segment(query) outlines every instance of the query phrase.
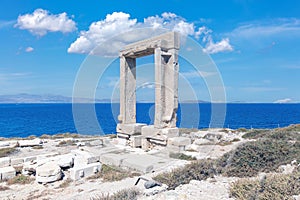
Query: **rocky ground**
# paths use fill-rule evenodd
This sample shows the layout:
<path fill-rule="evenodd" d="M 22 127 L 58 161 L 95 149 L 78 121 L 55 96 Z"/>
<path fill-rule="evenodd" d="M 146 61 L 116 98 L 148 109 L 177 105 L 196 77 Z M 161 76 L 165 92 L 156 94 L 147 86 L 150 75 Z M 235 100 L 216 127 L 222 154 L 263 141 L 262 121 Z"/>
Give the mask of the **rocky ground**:
<path fill-rule="evenodd" d="M 228 152 L 232 151 L 242 144 L 254 140 L 253 138 L 243 138 L 245 130 L 238 131 L 226 129 L 192 130 L 181 130 L 181 137 L 189 138 L 191 143 L 179 152 L 187 157 L 176 157 L 164 146 L 157 145 L 146 151 L 141 149 L 121 145 L 125 143 L 112 136 L 86 137 L 75 135 L 65 134 L 58 137 L 50 136 L 32 139 L 7 139 L 3 138 L 0 142 L 0 151 L 9 148 L 14 150 L 1 156 L 0 161 L 0 172 L 2 181 L 0 185 L 0 199 L 107 199 L 108 195 L 115 194 L 122 190 L 134 188 L 139 191 L 136 199 L 232 199 L 230 192 L 230 185 L 241 178 L 225 176 L 218 174 L 204 180 L 192 180 L 187 184 L 181 184 L 173 190 L 167 190 L 168 186 L 164 184 L 146 189 L 144 184 L 146 180 L 140 180 L 136 186 L 135 184 L 139 177 L 150 180 L 157 175 L 186 165 L 193 162 L 192 159 L 218 159 Z M 113 166 L 119 169 L 127 170 L 120 173 L 129 175 L 121 178 L 115 177 L 109 180 L 100 175 L 107 166 Z M 298 161 L 294 161 L 293 165 L 281 166 L 282 171 L 293 171 Z M 113 176 L 115 172 L 111 171 L 108 175 Z"/>

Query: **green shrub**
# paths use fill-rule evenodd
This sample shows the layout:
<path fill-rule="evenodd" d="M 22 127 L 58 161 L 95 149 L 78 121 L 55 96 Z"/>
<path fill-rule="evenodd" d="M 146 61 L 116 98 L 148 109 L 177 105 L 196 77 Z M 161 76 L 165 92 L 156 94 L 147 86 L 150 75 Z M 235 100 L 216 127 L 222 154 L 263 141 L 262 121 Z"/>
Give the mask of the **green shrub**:
<path fill-rule="evenodd" d="M 118 192 L 113 195 L 105 194 L 104 193 L 99 196 L 95 197 L 92 197 L 91 200 L 136 200 L 138 196 L 140 193 L 140 191 L 134 188 L 130 188 L 132 189 L 125 189 Z"/>
<path fill-rule="evenodd" d="M 7 148 L 4 148 L 0 149 L 0 159 L 2 157 L 6 157 L 16 152 L 17 151 L 16 148 L 12 148 L 11 147 Z"/>
<path fill-rule="evenodd" d="M 28 176 L 23 175 L 19 174 L 21 175 L 18 175 L 13 178 L 8 180 L 7 183 L 8 185 L 17 184 L 28 184 L 32 182 L 34 180 L 32 179 Z"/>
<path fill-rule="evenodd" d="M 300 142 L 292 143 L 282 140 L 262 139 L 260 140 L 246 143 L 238 147 L 237 149 L 227 153 L 218 160 L 218 165 L 222 173 L 228 176 L 247 177 L 254 176 L 261 172 L 270 172 L 275 170 L 281 165 L 289 163 L 295 159 L 300 161 Z"/>
<path fill-rule="evenodd" d="M 200 131 L 198 129 L 194 128 L 179 128 L 179 133 L 180 135 L 185 134 L 190 134 L 191 132 L 195 132 Z"/>
<path fill-rule="evenodd" d="M 100 172 L 99 172 L 92 176 L 88 178 L 89 180 L 101 178 L 103 181 L 108 182 L 119 181 L 121 180 L 129 177 L 140 176 L 141 174 L 137 172 L 133 172 L 128 170 L 126 170 L 116 167 L 103 164 Z"/>
<path fill-rule="evenodd" d="M 180 168 L 175 169 L 170 172 L 166 172 L 153 177 L 154 180 L 167 185 L 169 190 L 175 189 L 178 186 L 182 184 L 187 184 L 192 180 L 204 180 L 210 177 L 212 177 L 217 173 L 215 163 L 215 161 L 211 160 L 199 160 Z"/>
<path fill-rule="evenodd" d="M 192 156 L 181 153 L 171 153 L 170 152 L 169 157 L 172 158 L 183 160 L 196 160 L 196 158 Z"/>
<path fill-rule="evenodd" d="M 293 200 L 292 195 L 296 195 L 300 194 L 300 180 L 299 182 L 300 174 L 300 170 L 296 170 L 291 174 L 278 174 L 268 175 L 261 180 L 255 180 L 245 179 L 239 180 L 232 184 L 230 191 L 230 195 L 235 198 L 239 200 L 253 199 L 254 200 L 258 199 L 263 200 L 270 200 L 268 199 L 277 200 L 283 200 L 281 199 L 289 200 Z"/>
<path fill-rule="evenodd" d="M 245 128 L 240 128 L 235 131 L 241 132 L 245 132 L 249 131 Z"/>
<path fill-rule="evenodd" d="M 245 139 L 255 139 L 264 137 L 268 135 L 271 131 L 267 129 L 251 129 L 251 130 L 245 133 L 242 137 Z"/>

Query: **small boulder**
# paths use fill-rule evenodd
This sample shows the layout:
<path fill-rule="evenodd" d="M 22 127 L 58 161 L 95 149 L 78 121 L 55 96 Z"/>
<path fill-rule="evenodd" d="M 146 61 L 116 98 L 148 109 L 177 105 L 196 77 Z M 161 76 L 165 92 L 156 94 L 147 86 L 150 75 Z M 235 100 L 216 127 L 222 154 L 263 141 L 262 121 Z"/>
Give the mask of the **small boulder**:
<path fill-rule="evenodd" d="M 98 140 L 90 141 L 89 144 L 91 146 L 102 146 L 103 145 L 103 141 L 99 139 Z"/>
<path fill-rule="evenodd" d="M 62 177 L 62 172 L 60 166 L 55 162 L 48 162 L 42 165 L 37 167 L 36 170 L 36 181 L 39 183 L 48 183 L 56 181 L 61 179 Z"/>
<path fill-rule="evenodd" d="M 147 190 L 148 189 L 152 188 L 156 186 L 161 186 L 162 184 L 157 182 L 153 180 L 148 180 L 150 181 L 146 181 L 144 184 L 144 186 Z"/>

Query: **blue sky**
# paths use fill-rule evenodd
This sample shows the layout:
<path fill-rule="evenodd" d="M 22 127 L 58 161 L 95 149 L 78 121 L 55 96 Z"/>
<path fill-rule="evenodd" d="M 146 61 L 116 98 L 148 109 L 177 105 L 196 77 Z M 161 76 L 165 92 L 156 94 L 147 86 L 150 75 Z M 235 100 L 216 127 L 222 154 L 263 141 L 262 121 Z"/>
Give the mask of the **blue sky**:
<path fill-rule="evenodd" d="M 211 58 L 217 69 L 218 77 L 223 80 L 227 102 L 300 102 L 300 94 L 299 90 L 300 78 L 300 1 L 294 0 L 279 1 L 255 0 L 203 1 L 174 0 L 145 2 L 140 0 L 100 1 L 84 1 L 47 0 L 43 1 L 35 0 L 28 0 L 24 2 L 13 0 L 1 0 L 0 25 L 0 94 L 16 94 L 20 93 L 39 94 L 50 94 L 72 96 L 74 82 L 77 74 L 91 56 L 87 56 L 97 45 L 124 30 L 139 28 L 155 27 L 166 28 L 177 31 L 197 42 L 202 46 L 207 58 Z M 218 89 L 210 87 L 204 79 L 214 73 L 208 69 L 200 72 L 200 76 L 193 76 L 194 70 L 183 59 L 180 64 L 180 71 L 192 88 L 197 99 L 211 101 L 211 89 L 218 94 Z M 96 97 L 101 99 L 111 98 L 118 89 L 118 63 L 116 59 L 102 76 L 97 86 Z M 148 100 L 154 98 L 154 91 L 151 85 L 153 70 L 146 66 L 151 63 L 152 57 L 140 59 L 137 64 L 144 66 L 138 71 L 140 87 L 138 94 L 139 100 Z M 184 83 L 178 88 L 183 100 L 192 99 L 189 95 L 185 93 Z M 112 49 L 113 43 L 106 50 Z M 104 52 L 100 49 L 96 54 Z"/>

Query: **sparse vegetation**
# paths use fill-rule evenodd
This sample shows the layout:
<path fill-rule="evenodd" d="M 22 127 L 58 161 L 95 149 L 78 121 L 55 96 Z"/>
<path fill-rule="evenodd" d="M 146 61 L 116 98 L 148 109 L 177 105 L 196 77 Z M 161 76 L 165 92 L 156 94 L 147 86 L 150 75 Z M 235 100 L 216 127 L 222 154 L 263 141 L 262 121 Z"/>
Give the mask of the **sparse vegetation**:
<path fill-rule="evenodd" d="M 179 128 L 179 133 L 180 135 L 185 134 L 190 134 L 191 132 L 195 132 L 200 131 L 198 129 L 194 128 Z"/>
<path fill-rule="evenodd" d="M 21 174 L 19 175 L 18 175 L 13 178 L 8 180 L 7 183 L 8 185 L 19 184 L 28 184 L 32 182 L 34 180 L 32 179 L 28 176 L 26 176 Z"/>
<path fill-rule="evenodd" d="M 58 147 L 69 146 L 75 146 L 76 144 L 77 143 L 73 140 L 64 140 L 60 141 L 56 146 Z"/>
<path fill-rule="evenodd" d="M 138 196 L 140 193 L 140 191 L 134 188 L 130 188 L 132 189 L 125 189 L 118 192 L 113 195 L 106 194 L 104 193 L 99 196 L 96 197 L 92 197 L 91 200 L 136 200 Z"/>
<path fill-rule="evenodd" d="M 268 133 L 269 135 L 270 131 L 271 130 L 263 129 L 252 129 L 250 130 L 243 135 L 242 137 L 246 139 L 256 139 L 261 138 L 267 136 Z"/>
<path fill-rule="evenodd" d="M 39 138 L 42 139 L 51 139 L 52 137 L 53 136 L 46 134 L 41 135 Z"/>
<path fill-rule="evenodd" d="M 182 184 L 186 184 L 190 182 L 192 180 L 204 180 L 210 177 L 212 177 L 217 173 L 215 164 L 217 163 L 213 160 L 199 160 L 180 168 L 175 169 L 170 172 L 166 172 L 153 177 L 154 180 L 167 185 L 169 190 L 175 189 L 178 186 Z"/>
<path fill-rule="evenodd" d="M 33 146 L 32 149 L 37 150 L 43 149 L 43 146 L 41 145 L 37 146 Z"/>
<path fill-rule="evenodd" d="M 103 164 L 101 170 L 101 171 L 90 177 L 87 179 L 97 179 L 99 178 L 106 182 L 110 182 L 117 181 L 124 179 L 128 177 L 140 176 L 141 175 L 140 173 L 129 170 L 126 170 L 116 167 Z"/>
<path fill-rule="evenodd" d="M 65 180 L 63 180 L 63 181 L 59 186 L 59 188 L 65 188 L 69 186 L 72 182 L 73 181 L 69 178 Z"/>
<path fill-rule="evenodd" d="M 3 191 L 11 189 L 10 188 L 6 186 L 0 186 L 0 191 Z"/>
<path fill-rule="evenodd" d="M 235 131 L 239 132 L 245 132 L 249 131 L 245 128 L 240 128 Z"/>
<path fill-rule="evenodd" d="M 262 130 L 253 130 L 249 137 L 257 138 L 259 134 L 261 138 L 255 141 L 248 142 L 241 145 L 236 149 L 225 154 L 220 158 L 216 160 L 202 160 L 196 161 L 181 168 L 176 169 L 170 172 L 163 173 L 156 176 L 154 180 L 168 185 L 170 189 L 174 189 L 181 184 L 186 184 L 190 182 L 190 180 L 202 180 L 220 173 L 226 176 L 245 177 L 250 177 L 258 175 L 259 172 L 273 172 L 281 165 L 287 164 L 294 160 L 300 160 L 300 148 L 299 133 L 292 131 L 288 132 L 281 129 L 276 131 Z M 247 191 L 252 192 L 249 185 L 245 186 Z M 233 141 L 239 141 L 238 139 Z"/>
<path fill-rule="evenodd" d="M 62 134 L 57 134 L 52 136 L 53 139 L 57 139 L 68 138 L 75 138 L 84 137 L 82 135 L 80 136 L 79 134 L 73 133 L 60 133 Z"/>
<path fill-rule="evenodd" d="M 7 147 L 9 148 L 4 148 L 0 149 L 0 159 L 2 157 L 6 157 L 16 152 L 18 150 L 15 148 Z"/>
<path fill-rule="evenodd" d="M 282 200 L 280 199 L 293 200 L 292 195 L 296 195 L 300 194 L 300 180 L 299 182 L 300 172 L 298 168 L 291 174 L 274 174 L 265 176 L 263 179 L 259 180 L 247 179 L 243 179 L 239 180 L 232 185 L 230 192 L 231 196 L 236 198 L 239 200 L 253 199 L 254 200 L 259 199 L 266 200 L 270 199 L 275 200 Z"/>
<path fill-rule="evenodd" d="M 184 160 L 196 160 L 196 158 L 189 155 L 188 155 L 181 153 L 170 153 L 169 156 L 171 158 L 179 159 Z"/>
<path fill-rule="evenodd" d="M 226 154 L 221 158 L 219 160 L 219 166 L 223 174 L 228 176 L 247 177 L 254 176 L 261 172 L 270 172 L 275 170 L 281 165 L 289 163 L 294 159 L 299 160 L 300 158 L 300 142 L 292 143 L 282 140 L 262 139 L 260 140 L 246 143 L 238 147 L 237 149 Z"/>

